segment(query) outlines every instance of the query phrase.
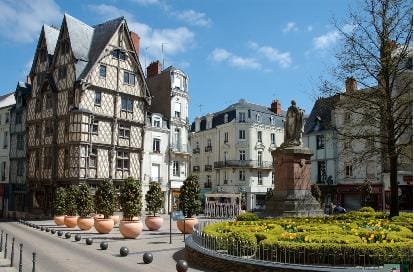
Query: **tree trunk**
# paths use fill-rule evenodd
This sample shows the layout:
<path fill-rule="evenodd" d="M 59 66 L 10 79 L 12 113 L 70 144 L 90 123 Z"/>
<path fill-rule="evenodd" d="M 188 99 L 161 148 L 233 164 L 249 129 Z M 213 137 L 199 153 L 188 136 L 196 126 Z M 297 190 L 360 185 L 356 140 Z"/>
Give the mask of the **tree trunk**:
<path fill-rule="evenodd" d="M 397 169 L 397 156 L 393 155 L 389 155 L 390 175 L 390 179 L 391 193 L 390 214 L 390 218 L 394 216 L 398 216 L 399 214 L 399 201 L 398 190 Z"/>

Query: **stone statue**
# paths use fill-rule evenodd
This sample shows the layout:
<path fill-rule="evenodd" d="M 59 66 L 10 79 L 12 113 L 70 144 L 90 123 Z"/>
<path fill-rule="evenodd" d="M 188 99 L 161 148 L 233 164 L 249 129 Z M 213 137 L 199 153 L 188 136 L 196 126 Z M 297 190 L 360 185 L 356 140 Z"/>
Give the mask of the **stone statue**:
<path fill-rule="evenodd" d="M 284 127 L 285 131 L 284 137 L 284 141 L 281 147 L 285 147 L 302 146 L 302 137 L 304 118 L 304 112 L 296 106 L 296 102 L 292 99 L 291 105 L 288 109 L 287 113 Z"/>

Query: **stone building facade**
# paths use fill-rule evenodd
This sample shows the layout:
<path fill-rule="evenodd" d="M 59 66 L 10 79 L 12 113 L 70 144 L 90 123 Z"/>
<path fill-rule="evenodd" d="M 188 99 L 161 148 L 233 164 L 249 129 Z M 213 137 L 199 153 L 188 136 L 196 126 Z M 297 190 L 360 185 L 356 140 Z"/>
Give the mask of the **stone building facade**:
<path fill-rule="evenodd" d="M 50 54 L 53 43 L 45 33 L 45 27 L 41 32 L 30 75 L 32 90 L 27 107 L 27 180 L 29 187 L 29 202 L 30 212 L 36 214 L 51 214 L 53 194 L 56 187 L 86 182 L 94 189 L 99 182 L 105 179 L 112 179 L 117 187 L 128 176 L 139 179 L 141 174 L 142 156 L 145 118 L 149 103 L 149 93 L 137 53 L 139 49 L 139 37 L 130 33 L 126 20 L 122 17 L 99 24 L 92 27 L 65 13 L 55 44 L 53 54 Z"/>
<path fill-rule="evenodd" d="M 270 107 L 253 104 L 242 99 L 237 103 L 231 105 L 224 110 L 196 118 L 191 127 L 191 143 L 192 149 L 191 170 L 194 174 L 198 175 L 203 194 L 208 193 L 242 194 L 242 209 L 251 210 L 260 210 L 264 208 L 267 192 L 274 187 L 273 161 L 271 152 L 283 143 L 284 137 L 284 116 L 279 101 L 273 101 Z"/>

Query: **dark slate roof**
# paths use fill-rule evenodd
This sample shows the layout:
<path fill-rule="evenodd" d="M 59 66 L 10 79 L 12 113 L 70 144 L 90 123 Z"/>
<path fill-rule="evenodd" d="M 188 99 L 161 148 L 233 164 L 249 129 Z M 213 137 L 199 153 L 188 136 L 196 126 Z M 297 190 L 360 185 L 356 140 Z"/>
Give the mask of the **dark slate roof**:
<path fill-rule="evenodd" d="M 236 103 L 231 105 L 225 109 L 219 112 L 213 113 L 213 118 L 212 129 L 219 125 L 224 124 L 224 117 L 227 113 L 228 119 L 228 123 L 236 119 L 236 109 L 241 108 L 247 110 L 246 122 L 257 123 L 257 119 L 256 118 L 257 114 L 260 114 L 261 118 L 260 124 L 271 125 L 270 117 L 273 116 L 275 119 L 275 126 L 284 128 L 284 118 L 285 112 L 282 112 L 282 116 L 278 115 L 271 111 L 268 107 L 248 102 L 243 99 Z M 202 116 L 200 124 L 200 131 L 206 130 L 207 116 Z M 191 131 L 194 132 L 195 130 L 195 122 L 193 122 L 191 126 Z"/>
<path fill-rule="evenodd" d="M 319 98 L 315 103 L 309 116 L 306 121 L 304 128 L 304 134 L 308 134 L 313 132 L 322 131 L 330 129 L 331 119 L 332 118 L 331 114 L 335 104 L 339 98 L 339 95 L 336 95 L 324 98 Z"/>
<path fill-rule="evenodd" d="M 81 60 L 88 61 L 88 57 L 91 46 L 94 29 L 90 26 L 71 16 L 67 14 L 64 15 L 64 20 L 66 20 L 66 23 L 71 44 L 72 51 L 74 56 L 77 60 Z"/>
<path fill-rule="evenodd" d="M 54 52 L 58 38 L 59 34 L 59 29 L 49 26 L 45 24 L 43 26 L 43 30 L 45 35 L 47 50 L 49 55 L 54 55 Z"/>

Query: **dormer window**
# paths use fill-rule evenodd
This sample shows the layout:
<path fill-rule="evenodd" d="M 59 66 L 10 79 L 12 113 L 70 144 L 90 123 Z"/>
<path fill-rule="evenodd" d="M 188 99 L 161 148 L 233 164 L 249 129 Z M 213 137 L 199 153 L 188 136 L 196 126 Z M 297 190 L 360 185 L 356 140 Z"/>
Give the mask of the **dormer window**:
<path fill-rule="evenodd" d="M 161 126 L 161 118 L 157 116 L 154 116 L 152 120 L 153 122 L 152 126 L 155 127 L 156 127 L 160 128 Z"/>
<path fill-rule="evenodd" d="M 246 122 L 246 116 L 245 112 L 239 112 L 239 122 Z"/>
<path fill-rule="evenodd" d="M 126 52 L 123 51 L 119 49 L 114 49 L 112 52 L 112 57 L 117 59 L 125 61 L 127 57 L 126 56 Z"/>
<path fill-rule="evenodd" d="M 272 117 L 271 115 L 270 120 L 271 125 L 275 125 L 275 119 L 273 115 Z"/>
<path fill-rule="evenodd" d="M 261 116 L 262 115 L 258 114 L 256 116 L 256 121 L 259 123 L 261 123 Z"/>

